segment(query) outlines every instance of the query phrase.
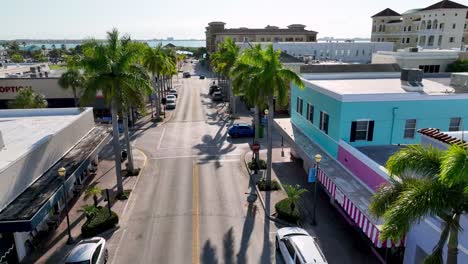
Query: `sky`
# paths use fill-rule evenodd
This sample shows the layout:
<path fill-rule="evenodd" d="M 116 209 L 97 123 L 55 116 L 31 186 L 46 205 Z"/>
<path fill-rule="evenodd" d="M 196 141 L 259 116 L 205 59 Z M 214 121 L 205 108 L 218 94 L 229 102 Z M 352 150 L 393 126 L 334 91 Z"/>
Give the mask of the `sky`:
<path fill-rule="evenodd" d="M 290 24 L 305 24 L 307 29 L 317 31 L 319 38 L 328 37 L 342 38 L 359 37 L 369 38 L 371 29 L 371 16 L 388 7 L 400 13 L 409 9 L 425 7 L 437 2 L 436 0 L 395 0 L 391 1 L 375 0 L 322 0 L 289 0 L 285 1 L 271 0 L 39 0 L 0 0 L 0 8 L 2 15 L 2 22 L 0 26 L 0 39 L 79 39 L 91 37 L 104 38 L 105 32 L 115 27 L 121 32 L 130 34 L 133 39 L 149 39 L 173 37 L 177 39 L 205 39 L 204 29 L 210 21 L 222 21 L 227 23 L 225 27 L 249 27 L 262 28 L 268 25 L 284 27 Z M 459 3 L 468 5 L 467 0 L 458 0 Z"/>

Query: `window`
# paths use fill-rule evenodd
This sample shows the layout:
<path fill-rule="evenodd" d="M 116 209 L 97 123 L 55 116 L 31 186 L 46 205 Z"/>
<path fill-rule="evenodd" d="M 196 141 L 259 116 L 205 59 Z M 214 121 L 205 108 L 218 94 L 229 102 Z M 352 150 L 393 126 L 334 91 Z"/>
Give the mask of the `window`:
<path fill-rule="evenodd" d="M 467 26 L 468 24 L 464 24 L 464 29 L 467 29 Z"/>
<path fill-rule="evenodd" d="M 414 138 L 416 129 L 416 119 L 407 119 L 405 123 L 404 136 L 404 138 Z"/>
<path fill-rule="evenodd" d="M 307 104 L 307 119 L 312 123 L 313 123 L 314 115 L 314 106 L 308 103 Z"/>
<path fill-rule="evenodd" d="M 362 121 L 353 121 L 351 124 L 350 142 L 359 141 L 372 141 L 373 139 L 374 121 L 370 120 L 364 120 Z"/>
<path fill-rule="evenodd" d="M 321 130 L 327 134 L 328 134 L 329 119 L 329 115 L 326 113 L 321 111 L 320 114 L 320 130 Z"/>
<path fill-rule="evenodd" d="M 428 30 L 432 28 L 432 21 L 430 20 L 428 20 L 427 24 L 427 28 Z"/>
<path fill-rule="evenodd" d="M 98 262 L 98 258 L 100 254 L 102 245 L 99 245 L 96 249 L 94 253 L 93 252 L 92 260 L 92 264 L 97 264 Z"/>
<path fill-rule="evenodd" d="M 452 24 L 452 29 L 455 29 L 456 28 L 456 24 L 454 24 L 456 23 Z"/>
<path fill-rule="evenodd" d="M 404 26 L 403 31 L 406 32 L 406 26 Z"/>
<path fill-rule="evenodd" d="M 433 46 L 434 44 L 434 36 L 430 35 L 432 36 L 429 36 L 427 45 L 429 46 Z"/>
<path fill-rule="evenodd" d="M 449 127 L 449 131 L 460 131 L 461 129 L 461 118 L 459 117 L 454 117 L 456 118 L 451 118 L 450 120 Z"/>
<path fill-rule="evenodd" d="M 297 97 L 297 102 L 296 111 L 301 115 L 302 115 L 303 105 L 303 99 L 299 97 Z"/>
<path fill-rule="evenodd" d="M 440 23 L 439 28 L 440 29 L 444 29 L 444 23 Z"/>
<path fill-rule="evenodd" d="M 411 28 L 413 27 L 409 26 L 408 25 L 408 29 L 406 30 L 411 31 Z"/>
<path fill-rule="evenodd" d="M 442 37 L 443 39 L 442 35 L 439 35 L 438 40 L 438 44 L 436 45 L 441 46 L 442 42 Z"/>
<path fill-rule="evenodd" d="M 419 65 L 419 69 L 420 69 L 425 73 L 438 73 L 440 70 L 440 65 Z"/>
<path fill-rule="evenodd" d="M 291 257 L 292 258 L 294 258 L 295 254 L 295 251 L 293 246 L 289 240 L 290 239 L 284 239 L 284 242 L 285 246 Z"/>
<path fill-rule="evenodd" d="M 454 41 L 454 37 L 450 37 L 449 40 L 450 43 L 453 43 Z"/>
<path fill-rule="evenodd" d="M 401 43 L 405 43 L 405 38 L 402 38 L 401 41 Z"/>

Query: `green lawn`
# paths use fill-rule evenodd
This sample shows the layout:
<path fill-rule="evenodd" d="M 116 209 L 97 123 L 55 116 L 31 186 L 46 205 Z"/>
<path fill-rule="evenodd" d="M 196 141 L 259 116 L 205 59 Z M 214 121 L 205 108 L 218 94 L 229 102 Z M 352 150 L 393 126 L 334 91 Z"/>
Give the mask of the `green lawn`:
<path fill-rule="evenodd" d="M 49 64 L 49 68 L 52 70 L 65 70 L 67 69 L 66 65 L 62 64 L 58 65 L 60 64 Z"/>

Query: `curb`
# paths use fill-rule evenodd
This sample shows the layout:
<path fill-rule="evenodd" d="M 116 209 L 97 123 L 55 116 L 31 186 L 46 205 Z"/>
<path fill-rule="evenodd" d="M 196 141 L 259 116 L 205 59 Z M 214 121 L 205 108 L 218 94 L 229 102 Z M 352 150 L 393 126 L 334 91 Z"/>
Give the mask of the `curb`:
<path fill-rule="evenodd" d="M 255 188 L 256 194 L 260 201 L 263 209 L 264 209 L 265 214 L 268 218 L 269 220 L 277 223 L 284 226 L 291 226 L 291 224 L 276 217 L 274 217 L 270 215 L 266 212 L 266 209 L 265 202 L 261 193 L 261 192 L 258 187 L 257 184 L 255 184 Z M 246 154 L 250 151 L 248 151 L 241 155 L 245 166 L 245 168 L 244 168 L 250 178 L 253 178 L 251 177 L 255 174 L 251 174 L 249 167 L 248 169 L 248 164 L 245 159 Z"/>

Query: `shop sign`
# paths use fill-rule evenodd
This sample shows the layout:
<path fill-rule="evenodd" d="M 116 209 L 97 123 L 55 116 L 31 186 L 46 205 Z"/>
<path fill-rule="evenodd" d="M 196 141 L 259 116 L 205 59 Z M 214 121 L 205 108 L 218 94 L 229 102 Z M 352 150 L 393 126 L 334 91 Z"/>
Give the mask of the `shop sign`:
<path fill-rule="evenodd" d="M 33 88 L 30 86 L 0 86 L 0 93 L 15 93 L 19 91 L 20 89 L 25 88 Z"/>

